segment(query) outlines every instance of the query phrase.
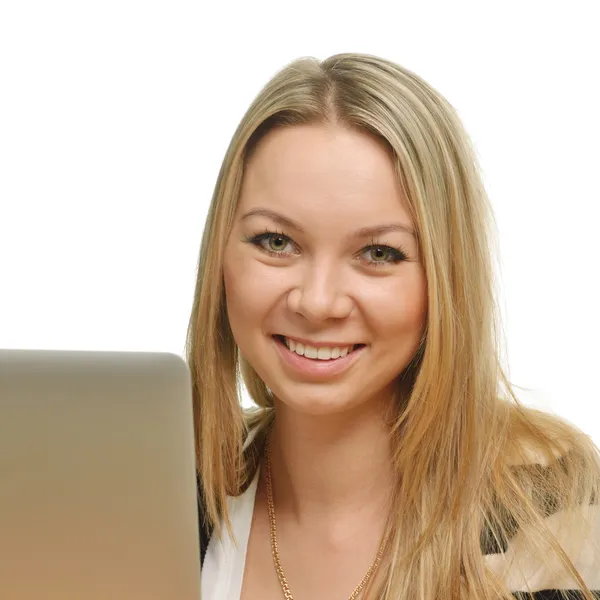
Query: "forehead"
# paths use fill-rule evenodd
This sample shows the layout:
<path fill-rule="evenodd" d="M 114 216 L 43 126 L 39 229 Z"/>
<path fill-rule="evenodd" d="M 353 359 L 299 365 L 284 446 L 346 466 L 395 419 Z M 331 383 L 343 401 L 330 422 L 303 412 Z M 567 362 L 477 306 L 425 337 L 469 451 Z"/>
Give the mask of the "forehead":
<path fill-rule="evenodd" d="M 396 173 L 393 153 L 385 142 L 368 133 L 330 125 L 315 124 L 280 128 L 271 131 L 259 142 L 246 166 L 240 198 L 240 210 L 247 210 L 258 205 L 274 210 L 281 209 L 292 210 L 296 218 L 308 218 L 316 214 L 323 218 L 330 216 L 353 216 L 358 219 L 378 220 L 403 218 L 410 225 L 410 220 L 406 202 Z"/>

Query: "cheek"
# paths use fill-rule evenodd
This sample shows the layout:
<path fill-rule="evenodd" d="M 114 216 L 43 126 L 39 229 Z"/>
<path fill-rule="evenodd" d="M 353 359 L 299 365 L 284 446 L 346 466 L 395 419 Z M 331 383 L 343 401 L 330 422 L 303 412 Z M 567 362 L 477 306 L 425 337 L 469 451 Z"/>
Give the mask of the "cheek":
<path fill-rule="evenodd" d="M 252 315 L 255 311 L 253 304 L 254 295 L 248 292 L 251 282 L 247 280 L 243 263 L 234 252 L 230 251 L 226 253 L 223 271 L 226 305 L 229 321 L 236 340 L 240 334 L 240 327 L 252 319 Z"/>
<path fill-rule="evenodd" d="M 391 279 L 379 287 L 365 289 L 362 298 L 363 304 L 370 315 L 369 319 L 379 338 L 386 338 L 403 339 L 410 343 L 413 337 L 419 340 L 426 322 L 427 308 L 427 293 L 426 280 L 423 272 L 420 268 L 406 273 L 404 277 Z"/>
<path fill-rule="evenodd" d="M 243 253 L 234 251 L 226 252 L 223 272 L 228 316 L 236 340 L 243 330 L 247 331 L 259 325 L 269 314 L 276 302 L 281 284 L 281 278 L 277 279 L 272 273 L 275 269 L 267 267 L 254 259 L 246 257 Z"/>

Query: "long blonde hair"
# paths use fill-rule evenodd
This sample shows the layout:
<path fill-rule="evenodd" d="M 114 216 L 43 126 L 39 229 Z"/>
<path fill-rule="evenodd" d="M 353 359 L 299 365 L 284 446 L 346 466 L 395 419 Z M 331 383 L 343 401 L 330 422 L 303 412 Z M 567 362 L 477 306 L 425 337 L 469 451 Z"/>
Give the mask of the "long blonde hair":
<path fill-rule="evenodd" d="M 600 462 L 597 449 L 587 435 L 557 417 L 520 404 L 502 367 L 493 260 L 493 217 L 472 147 L 458 116 L 447 100 L 414 73 L 389 61 L 365 54 L 339 54 L 322 61 L 311 58 L 298 59 L 279 71 L 260 92 L 238 125 L 220 169 L 202 240 L 196 288 L 187 341 L 187 359 L 193 376 L 197 463 L 205 505 L 204 518 L 222 535 L 221 521 L 230 529 L 225 496 L 240 494 L 256 472 L 261 436 L 245 452 L 242 446 L 245 433 L 251 425 L 274 418 L 269 390 L 237 349 L 226 315 L 222 270 L 224 249 L 233 221 L 246 161 L 260 139 L 274 128 L 317 122 L 351 128 L 379 136 L 392 149 L 398 174 L 416 228 L 428 286 L 428 313 L 424 343 L 407 369 L 399 377 L 399 395 L 390 429 L 398 478 L 390 522 L 391 535 L 382 580 L 372 597 L 384 599 L 447 600 L 513 598 L 501 578 L 486 567 L 482 552 L 483 530 L 488 540 L 505 541 L 516 528 L 527 529 L 526 542 L 534 553 L 552 559 L 557 568 L 570 575 L 589 600 L 593 598 L 567 554 L 543 523 L 550 506 L 575 515 L 581 506 L 599 500 Z M 240 405 L 241 378 L 259 410 L 247 414 Z M 574 536 L 578 522 L 574 517 L 571 530 Z"/>

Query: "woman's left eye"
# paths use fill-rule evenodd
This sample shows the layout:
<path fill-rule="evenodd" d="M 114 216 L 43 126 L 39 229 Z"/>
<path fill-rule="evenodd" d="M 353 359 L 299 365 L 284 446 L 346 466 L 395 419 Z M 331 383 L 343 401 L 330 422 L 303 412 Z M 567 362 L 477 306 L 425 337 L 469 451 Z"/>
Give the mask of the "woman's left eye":
<path fill-rule="evenodd" d="M 402 251 L 398 249 L 383 245 L 372 245 L 363 249 L 361 256 L 367 263 L 376 265 L 383 264 L 397 263 L 404 260 L 408 260 L 406 254 Z"/>

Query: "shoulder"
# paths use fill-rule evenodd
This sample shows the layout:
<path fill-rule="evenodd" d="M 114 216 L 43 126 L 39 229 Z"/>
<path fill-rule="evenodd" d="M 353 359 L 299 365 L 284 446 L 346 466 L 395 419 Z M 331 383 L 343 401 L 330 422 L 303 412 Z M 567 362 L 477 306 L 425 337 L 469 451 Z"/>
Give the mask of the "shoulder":
<path fill-rule="evenodd" d="M 558 590 L 581 590 L 581 585 L 576 576 L 563 566 L 558 554 L 550 552 L 543 546 L 537 548 L 530 543 L 534 536 L 534 526 L 525 525 L 516 529 L 503 546 L 489 547 L 484 559 L 487 567 L 504 582 L 511 592 L 551 590 L 558 598 Z M 568 515 L 563 511 L 557 511 L 544 519 L 544 526 L 560 546 L 587 587 L 600 597 L 600 508 L 597 504 L 584 507 Z"/>
<path fill-rule="evenodd" d="M 264 432 L 268 423 L 263 416 L 258 414 L 255 410 L 245 415 L 246 421 L 248 426 L 244 438 L 243 449 L 246 456 L 250 473 L 248 479 L 243 491 L 250 485 L 254 479 L 254 475 L 257 470 L 259 455 L 255 442 L 260 441 L 260 437 Z M 207 518 L 205 506 L 202 481 L 200 476 L 197 472 L 197 498 L 201 565 L 203 564 L 209 544 L 215 528 L 213 523 Z M 228 502 L 233 499 L 228 496 Z"/>
<path fill-rule="evenodd" d="M 500 502 L 494 507 L 499 509 L 483 528 L 481 542 L 486 565 L 519 598 L 518 592 L 535 591 L 534 598 L 560 598 L 560 591 L 569 591 L 571 599 L 583 598 L 581 581 L 600 598 L 600 472 L 597 449 L 589 438 L 570 425 L 559 421 L 551 415 L 542 419 L 554 429 L 552 438 L 526 436 L 512 443 L 505 456 L 502 470 L 504 481 L 498 495 Z"/>

